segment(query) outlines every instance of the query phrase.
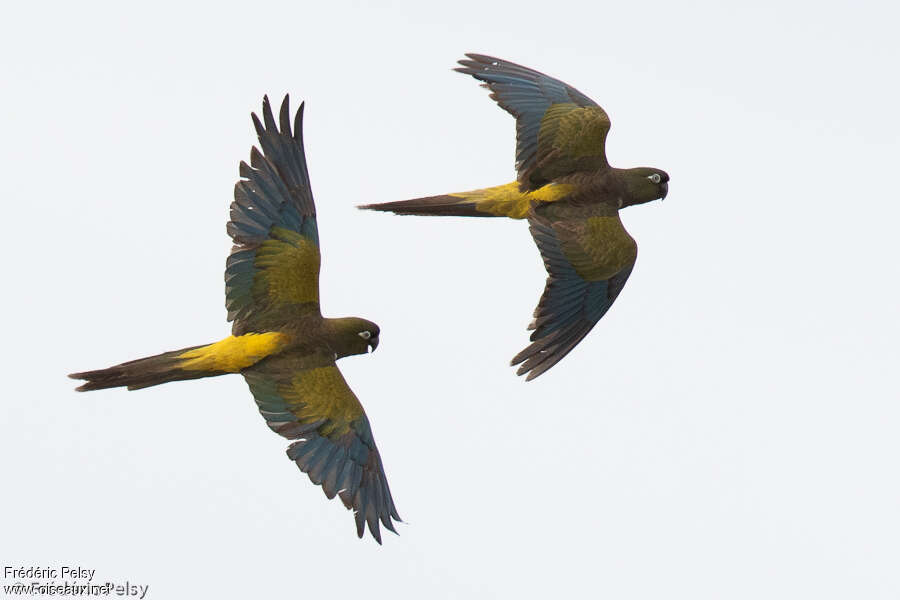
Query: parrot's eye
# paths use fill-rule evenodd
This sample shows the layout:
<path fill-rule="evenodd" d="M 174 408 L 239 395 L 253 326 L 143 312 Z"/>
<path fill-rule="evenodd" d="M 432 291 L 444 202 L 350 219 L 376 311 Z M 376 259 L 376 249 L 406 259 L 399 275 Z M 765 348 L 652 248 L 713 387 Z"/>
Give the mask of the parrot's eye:
<path fill-rule="evenodd" d="M 654 174 L 648 176 L 647 178 L 652 182 L 657 184 L 661 182 L 661 177 L 658 173 L 654 173 Z"/>
<path fill-rule="evenodd" d="M 372 335 L 370 331 L 365 331 L 358 333 L 358 335 L 365 340 L 369 340 L 372 336 Z"/>

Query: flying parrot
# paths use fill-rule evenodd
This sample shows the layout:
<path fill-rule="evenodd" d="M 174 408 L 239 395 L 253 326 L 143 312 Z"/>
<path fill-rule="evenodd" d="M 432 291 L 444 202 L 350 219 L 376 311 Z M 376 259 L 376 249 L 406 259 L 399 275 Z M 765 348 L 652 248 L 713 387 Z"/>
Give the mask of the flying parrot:
<path fill-rule="evenodd" d="M 358 317 L 324 318 L 319 309 L 320 254 L 316 214 L 303 147 L 302 128 L 303 103 L 295 115 L 292 132 L 288 95 L 284 97 L 277 126 L 267 96 L 263 101 L 263 120 L 251 114 L 262 151 L 252 147 L 250 165 L 240 162 L 240 179 L 235 185 L 227 231 L 234 244 L 225 266 L 227 320 L 233 321 L 232 335 L 215 343 L 172 351 L 100 370 L 75 373 L 69 377 L 87 381 L 78 388 L 79 392 L 124 386 L 131 391 L 168 382 L 237 373 L 242 373 L 263 417 L 272 430 L 293 442 L 286 453 L 331 500 L 337 494 L 346 507 L 354 511 L 358 537 L 363 537 L 366 523 L 375 540 L 381 543 L 379 522 L 396 534 L 392 519 L 400 522 L 366 413 L 335 364 L 338 358 L 366 353 L 378 346 L 380 329 L 375 323 Z"/>
<path fill-rule="evenodd" d="M 481 54 L 467 54 L 455 70 L 473 76 L 491 91 L 490 97 L 516 118 L 516 182 L 472 191 L 360 206 L 360 208 L 409 215 L 525 218 L 549 276 L 529 328 L 531 344 L 513 358 L 510 364 L 519 366 L 517 373 L 529 380 L 541 375 L 565 357 L 606 313 L 622 289 L 636 261 L 637 244 L 625 229 L 618 215 L 619 209 L 667 197 L 669 176 L 663 170 L 647 167 L 620 169 L 608 164 L 604 144 L 611 124 L 608 115 L 597 103 L 567 84 L 529 68 Z"/>

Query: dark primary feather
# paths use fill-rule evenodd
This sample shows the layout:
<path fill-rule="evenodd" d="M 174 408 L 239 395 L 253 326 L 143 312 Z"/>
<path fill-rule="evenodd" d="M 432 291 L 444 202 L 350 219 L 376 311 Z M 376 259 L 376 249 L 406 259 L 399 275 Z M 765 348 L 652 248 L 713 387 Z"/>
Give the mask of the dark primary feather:
<path fill-rule="evenodd" d="M 288 189 L 292 200 L 300 215 L 307 216 L 315 216 L 315 209 L 304 151 L 302 121 L 305 103 L 301 103 L 294 118 L 293 131 L 291 127 L 289 103 L 289 97 L 287 94 L 282 103 L 279 116 L 280 130 L 276 125 L 268 98 L 264 96 L 263 113 L 264 126 L 255 113 L 251 115 L 264 156 L 276 167 L 280 177 Z"/>
<path fill-rule="evenodd" d="M 497 58 L 468 52 L 467 59 L 460 60 L 456 71 L 470 75 L 483 82 L 484 86 L 491 90 L 491 97 L 505 110 L 516 118 L 517 137 L 516 164 L 519 182 L 523 190 L 533 190 L 551 181 L 540 173 L 542 161 L 554 159 L 550 155 L 553 150 L 540 136 L 543 120 L 548 109 L 554 104 L 573 104 L 575 108 L 593 107 L 604 118 L 608 129 L 608 117 L 596 103 L 581 92 L 559 80 L 524 66 Z M 598 150 L 606 161 L 602 146 Z"/>
<path fill-rule="evenodd" d="M 530 230 L 542 256 L 548 275 L 546 286 L 534 314 L 534 320 L 529 328 L 534 330 L 531 336 L 532 343 L 512 359 L 511 365 L 522 364 L 517 371 L 518 375 L 528 374 L 525 380 L 531 380 L 545 372 L 567 355 L 590 331 L 609 309 L 625 284 L 633 267 L 633 262 L 610 279 L 599 281 L 587 281 L 580 277 L 564 253 L 550 221 L 542 216 L 535 215 L 529 218 Z"/>

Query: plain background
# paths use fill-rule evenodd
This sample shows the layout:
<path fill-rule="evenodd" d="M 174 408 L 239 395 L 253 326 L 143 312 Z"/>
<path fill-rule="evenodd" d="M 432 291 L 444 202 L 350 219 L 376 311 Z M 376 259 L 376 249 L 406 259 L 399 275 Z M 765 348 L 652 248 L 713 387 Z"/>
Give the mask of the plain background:
<path fill-rule="evenodd" d="M 98 580 L 150 584 L 150 598 L 575 597 L 631 599 L 896 598 L 900 595 L 900 448 L 898 275 L 898 14 L 894 3 L 839 2 L 331 3 L 35 3 L 7 7 L 0 39 L 0 114 L 4 212 L 2 466 L 2 565 L 95 567 Z M 325 314 L 367 316 L 384 330 L 378 352 L 339 364 L 369 414 L 404 525 L 381 546 L 356 538 L 351 515 L 316 489 L 283 454 L 287 442 L 269 432 L 240 376 L 167 385 L 134 393 L 118 390 L 78 395 L 65 374 L 225 337 L 222 271 L 230 245 L 224 227 L 238 165 L 255 141 L 249 116 L 267 92 L 277 103 L 285 92 L 306 101 L 306 145 L 323 246 L 322 297 Z M 506 364 L 527 343 L 526 325 L 543 286 L 545 274 L 524 222 L 401 217 L 356 211 L 354 205 L 478 188 L 513 180 L 514 124 L 470 78 L 449 71 L 466 50 L 497 55 L 561 78 L 600 102 L 612 117 L 608 153 L 615 166 L 660 166 L 672 175 L 669 199 L 623 211 L 623 220 L 641 248 L 635 272 L 613 309 L 568 358 L 528 385 Z"/>

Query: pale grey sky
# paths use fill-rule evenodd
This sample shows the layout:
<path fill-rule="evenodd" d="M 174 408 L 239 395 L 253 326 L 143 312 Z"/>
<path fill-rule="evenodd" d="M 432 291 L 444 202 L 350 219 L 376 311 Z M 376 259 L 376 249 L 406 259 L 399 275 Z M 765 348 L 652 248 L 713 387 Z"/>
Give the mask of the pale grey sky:
<path fill-rule="evenodd" d="M 896 5 L 886 2 L 627 3 L 468 2 L 302 3 L 87 3 L 20 3 L 7 10 L 0 39 L 5 220 L 5 400 L 0 406 L 4 490 L 1 565 L 77 564 L 96 569 L 98 579 L 151 585 L 148 598 L 541 597 L 733 599 L 896 598 L 900 593 L 900 453 L 897 158 L 899 154 Z M 269 432 L 240 376 L 170 384 L 142 391 L 76 394 L 66 374 L 227 336 L 222 276 L 229 245 L 224 226 L 238 164 L 256 141 L 248 114 L 286 92 L 307 103 L 305 134 L 323 249 L 322 302 L 329 316 L 358 315 L 379 322 L 384 334 L 376 354 L 342 360 L 340 367 L 367 409 L 404 526 L 382 546 L 356 538 L 351 514 L 323 495 L 284 455 L 285 441 Z M 506 364 L 527 342 L 526 326 L 543 287 L 544 269 L 523 222 L 401 217 L 360 212 L 353 205 L 477 188 L 513 180 L 514 123 L 473 80 L 449 70 L 466 51 L 494 54 L 557 76 L 597 100 L 613 119 L 607 152 L 615 166 L 660 166 L 672 176 L 668 200 L 624 210 L 623 221 L 641 247 L 634 274 L 612 310 L 569 357 L 528 385 Z"/>

